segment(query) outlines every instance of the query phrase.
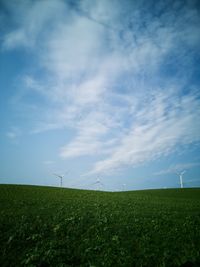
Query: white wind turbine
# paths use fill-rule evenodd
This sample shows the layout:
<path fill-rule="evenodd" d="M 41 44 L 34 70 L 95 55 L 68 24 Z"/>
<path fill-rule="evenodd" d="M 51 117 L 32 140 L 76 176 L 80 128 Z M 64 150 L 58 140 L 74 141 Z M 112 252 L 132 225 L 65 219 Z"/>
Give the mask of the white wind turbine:
<path fill-rule="evenodd" d="M 62 187 L 63 183 L 63 181 L 64 175 L 60 175 L 60 174 L 53 173 L 53 175 L 54 175 L 60 179 L 60 187 Z"/>
<path fill-rule="evenodd" d="M 124 182 L 123 187 L 123 191 L 127 190 L 126 189 L 126 184 Z"/>
<path fill-rule="evenodd" d="M 179 173 L 177 171 L 176 173 L 179 177 L 180 181 L 180 185 L 182 189 L 183 187 L 183 175 L 186 171 L 185 170 Z"/>
<path fill-rule="evenodd" d="M 100 187 L 103 187 L 105 185 L 99 180 L 101 179 L 97 178 L 96 182 L 91 185 L 97 185 L 97 190 L 100 190 Z"/>

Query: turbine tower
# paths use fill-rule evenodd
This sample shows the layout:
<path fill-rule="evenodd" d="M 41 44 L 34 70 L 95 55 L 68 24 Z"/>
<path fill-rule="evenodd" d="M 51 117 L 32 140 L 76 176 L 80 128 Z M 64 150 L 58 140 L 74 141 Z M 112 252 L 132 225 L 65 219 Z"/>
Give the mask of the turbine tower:
<path fill-rule="evenodd" d="M 183 187 L 183 175 L 186 171 L 185 170 L 179 173 L 177 171 L 176 173 L 179 177 L 180 181 L 180 185 L 182 189 Z"/>
<path fill-rule="evenodd" d="M 52 174 L 54 175 L 59 178 L 60 178 L 60 187 L 62 187 L 64 175 L 60 175 L 55 173 Z"/>
<path fill-rule="evenodd" d="M 96 182 L 91 185 L 97 185 L 97 190 L 99 190 L 101 189 L 99 188 L 103 186 L 103 183 L 101 182 L 99 178 L 97 178 Z"/>
<path fill-rule="evenodd" d="M 127 190 L 126 189 L 126 184 L 124 182 L 123 187 L 123 191 Z"/>

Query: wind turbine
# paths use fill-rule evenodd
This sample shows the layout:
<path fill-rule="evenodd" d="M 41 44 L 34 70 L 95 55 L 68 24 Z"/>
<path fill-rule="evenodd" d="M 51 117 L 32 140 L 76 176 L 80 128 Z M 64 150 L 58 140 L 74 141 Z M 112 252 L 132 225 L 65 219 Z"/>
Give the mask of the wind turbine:
<path fill-rule="evenodd" d="M 180 184 L 182 189 L 183 187 L 183 175 L 186 171 L 185 170 L 179 173 L 177 172 L 175 173 L 179 176 L 180 180 Z"/>
<path fill-rule="evenodd" d="M 124 192 L 126 188 L 126 184 L 124 182 L 123 186 L 123 190 Z"/>
<path fill-rule="evenodd" d="M 64 175 L 60 175 L 60 174 L 53 173 L 53 175 L 54 175 L 59 178 L 60 178 L 60 187 L 62 187 Z"/>
<path fill-rule="evenodd" d="M 97 190 L 100 190 L 100 186 L 101 187 L 105 185 L 99 180 L 101 179 L 97 178 L 96 182 L 91 185 L 97 185 Z"/>

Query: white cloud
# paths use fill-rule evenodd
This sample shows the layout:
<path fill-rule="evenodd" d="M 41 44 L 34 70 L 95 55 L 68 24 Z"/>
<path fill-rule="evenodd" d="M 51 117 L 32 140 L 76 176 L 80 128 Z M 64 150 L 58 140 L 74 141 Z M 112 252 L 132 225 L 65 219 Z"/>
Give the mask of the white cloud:
<path fill-rule="evenodd" d="M 20 2 L 16 1 L 6 2 L 4 3 L 7 7 L 12 13 L 12 18 L 16 24 L 17 27 L 6 34 L 5 35 L 3 41 L 3 49 L 11 49 L 19 47 L 26 47 L 33 48 L 38 40 L 41 34 L 44 35 L 46 27 L 51 25 L 53 19 L 54 23 L 59 17 L 59 20 L 66 9 L 63 1 L 58 0 L 38 1 L 34 1 L 28 0 L 26 1 L 22 1 Z"/>
<path fill-rule="evenodd" d="M 111 124 L 110 124 L 106 115 L 101 113 L 102 112 L 93 112 L 95 113 L 89 115 L 80 121 L 77 125 L 77 135 L 70 143 L 63 147 L 62 147 L 60 155 L 65 158 L 67 158 L 85 155 L 95 155 L 103 153 L 106 153 L 105 148 L 103 152 L 103 145 L 102 147 L 103 142 L 103 138 L 108 132 L 110 130 Z"/>
<path fill-rule="evenodd" d="M 176 95 L 170 94 L 168 92 L 154 95 L 152 100 L 150 99 L 135 115 L 131 128 L 118 143 L 118 146 L 113 148 L 113 152 L 105 159 L 96 163 L 92 172 L 91 173 L 105 172 L 129 165 L 136 166 L 155 159 L 159 157 L 170 153 L 177 149 L 178 145 L 184 145 L 200 141 L 199 131 L 200 133 L 200 124 L 198 118 L 200 114 L 198 107 L 200 103 L 197 95 L 190 95 L 180 96 L 179 103 Z"/>
<path fill-rule="evenodd" d="M 98 66 L 101 53 L 102 43 L 101 39 L 103 39 L 102 30 L 98 25 L 96 25 L 86 18 L 71 14 L 71 22 L 69 23 L 64 22 L 60 25 L 53 31 L 49 37 L 48 43 L 46 44 L 48 53 L 43 54 L 43 58 L 42 61 L 45 67 L 51 71 L 55 74 L 61 79 L 77 79 L 81 74 L 83 75 L 86 71 L 86 67 L 89 72 L 92 72 L 98 70 Z"/>
<path fill-rule="evenodd" d="M 22 30 L 15 30 L 15 32 L 8 33 L 5 38 L 3 46 L 4 46 L 4 48 L 10 49 L 16 47 L 14 46 L 19 46 L 23 44 L 23 45 L 27 45 L 29 41 L 28 40 L 26 37 L 25 32 Z"/>
<path fill-rule="evenodd" d="M 177 172 L 178 171 L 188 170 L 189 169 L 200 166 L 200 162 L 192 162 L 188 163 L 182 163 L 174 165 L 172 165 L 168 168 L 155 173 L 155 175 L 163 175 Z"/>
<path fill-rule="evenodd" d="M 17 141 L 21 134 L 21 130 L 17 127 L 13 127 L 15 126 L 11 127 L 11 128 L 6 134 L 7 137 L 11 140 L 15 142 Z"/>
<path fill-rule="evenodd" d="M 108 1 L 83 1 L 79 4 L 70 5 L 62 1 L 52 0 L 48 1 L 28 1 L 26 5 L 16 8 L 21 17 L 18 21 L 17 27 L 4 36 L 3 47 L 7 49 L 12 49 L 20 46 L 33 49 L 39 62 L 38 67 L 49 74 L 42 78 L 29 74 L 24 76 L 24 86 L 35 94 L 44 97 L 47 103 L 40 110 L 39 118 L 31 133 L 38 133 L 55 129 L 69 129 L 73 131 L 73 136 L 69 142 L 60 148 L 60 156 L 67 159 L 72 157 L 100 155 L 104 158 L 96 163 L 91 173 L 98 172 L 107 172 L 123 166 L 131 165 L 135 166 L 167 154 L 177 149 L 178 146 L 200 141 L 199 108 L 199 95 L 192 89 L 188 88 L 189 92 L 182 92 L 182 87 L 188 86 L 186 82 L 191 72 L 191 56 L 185 53 L 189 50 L 197 48 L 200 39 L 197 30 L 199 23 L 198 15 L 191 7 L 188 11 L 184 6 L 178 7 L 181 16 L 176 16 L 176 12 L 160 12 L 160 16 L 149 17 L 140 7 L 140 1 L 132 3 L 128 2 L 122 5 L 120 1 L 116 1 L 115 7 Z M 178 66 L 178 74 L 182 80 L 163 78 L 162 68 L 170 72 L 170 62 L 174 60 Z M 161 0 L 162 4 L 156 5 L 156 13 L 164 4 Z M 173 10 L 177 10 L 177 6 L 172 6 Z"/>

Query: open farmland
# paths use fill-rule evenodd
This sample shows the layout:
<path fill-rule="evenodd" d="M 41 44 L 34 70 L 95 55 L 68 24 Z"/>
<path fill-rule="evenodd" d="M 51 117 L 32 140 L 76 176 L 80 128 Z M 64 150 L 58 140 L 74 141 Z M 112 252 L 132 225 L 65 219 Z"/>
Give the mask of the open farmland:
<path fill-rule="evenodd" d="M 119 192 L 114 193 L 33 186 L 0 185 L 0 266 L 109 266 L 167 266 L 200 266 L 200 189 L 174 189 Z"/>

